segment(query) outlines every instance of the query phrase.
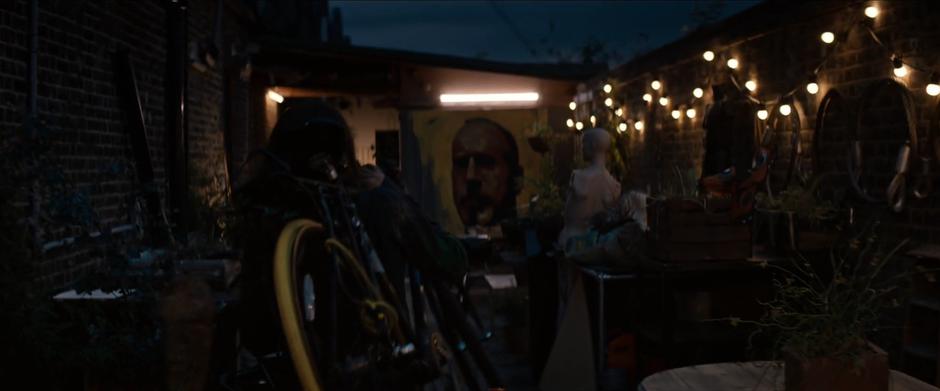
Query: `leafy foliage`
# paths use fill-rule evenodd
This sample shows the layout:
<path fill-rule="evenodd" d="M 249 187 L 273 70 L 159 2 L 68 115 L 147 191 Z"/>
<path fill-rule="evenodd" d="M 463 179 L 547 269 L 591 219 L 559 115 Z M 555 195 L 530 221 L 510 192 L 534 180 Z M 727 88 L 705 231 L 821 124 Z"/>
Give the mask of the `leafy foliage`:
<path fill-rule="evenodd" d="M 774 280 L 775 294 L 771 300 L 762 304 L 767 311 L 759 321 L 745 321 L 735 318 L 731 319 L 732 324 L 749 323 L 758 326 L 758 333 L 770 333 L 776 337 L 776 350 L 785 349 L 804 358 L 831 357 L 853 364 L 871 350 L 867 341 L 871 334 L 878 330 L 887 310 L 900 306 L 899 284 L 907 274 L 895 271 L 896 254 L 908 244 L 907 239 L 891 247 L 877 235 L 878 222 L 865 227 L 858 233 L 833 247 L 830 253 L 828 269 L 799 256 L 784 267 L 764 262 L 764 266 L 775 269 L 778 273 Z"/>
<path fill-rule="evenodd" d="M 818 196 L 817 191 L 821 182 L 825 180 L 826 176 L 821 176 L 814 179 L 809 185 L 805 186 L 796 184 L 789 187 L 775 197 L 771 197 L 764 193 L 757 194 L 757 202 L 758 208 L 774 211 L 789 213 L 793 213 L 798 216 L 815 222 L 832 219 L 837 214 L 837 209 L 834 203 Z"/>

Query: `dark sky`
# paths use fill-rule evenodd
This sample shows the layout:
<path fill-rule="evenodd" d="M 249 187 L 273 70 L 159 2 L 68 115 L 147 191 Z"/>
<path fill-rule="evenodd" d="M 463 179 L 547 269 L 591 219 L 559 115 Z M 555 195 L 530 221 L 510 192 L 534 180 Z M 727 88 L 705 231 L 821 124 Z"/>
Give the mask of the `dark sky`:
<path fill-rule="evenodd" d="M 333 0 L 329 4 L 342 10 L 345 30 L 354 45 L 369 46 L 518 62 L 552 62 L 564 59 L 578 61 L 579 49 L 592 39 L 605 45 L 614 57 L 610 62 L 617 63 L 630 58 L 637 53 L 653 49 L 676 39 L 700 24 L 702 19 L 719 20 L 757 4 L 757 0 L 639 1 L 394 1 Z"/>

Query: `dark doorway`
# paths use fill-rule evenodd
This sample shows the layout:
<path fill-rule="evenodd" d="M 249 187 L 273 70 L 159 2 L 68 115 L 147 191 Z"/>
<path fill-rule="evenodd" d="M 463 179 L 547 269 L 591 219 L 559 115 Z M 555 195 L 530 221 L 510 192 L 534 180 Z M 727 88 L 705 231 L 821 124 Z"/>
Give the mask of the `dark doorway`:
<path fill-rule="evenodd" d="M 376 163 L 385 166 L 400 168 L 399 130 L 377 130 L 375 134 L 375 155 Z"/>

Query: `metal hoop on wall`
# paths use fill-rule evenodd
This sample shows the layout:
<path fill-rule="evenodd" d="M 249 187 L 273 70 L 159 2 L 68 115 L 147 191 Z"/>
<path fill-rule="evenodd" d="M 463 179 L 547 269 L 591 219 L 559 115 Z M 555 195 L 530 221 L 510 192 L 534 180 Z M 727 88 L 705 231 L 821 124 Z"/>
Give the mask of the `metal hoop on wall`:
<path fill-rule="evenodd" d="M 848 156 L 848 167 L 850 183 L 858 195 L 869 202 L 887 202 L 888 206 L 896 212 L 903 210 L 906 196 L 907 174 L 909 168 L 911 151 L 918 151 L 918 140 L 916 126 L 915 108 L 912 96 L 906 87 L 890 79 L 882 79 L 875 82 L 867 88 L 861 98 L 856 115 L 855 137 L 852 141 Z M 897 156 L 893 178 L 885 190 L 885 196 L 883 200 L 876 198 L 869 194 L 866 186 L 862 181 L 864 152 L 862 146 L 863 115 L 870 104 L 871 98 L 884 89 L 892 89 L 900 94 L 904 108 L 908 131 L 908 139 L 900 149 Z"/>

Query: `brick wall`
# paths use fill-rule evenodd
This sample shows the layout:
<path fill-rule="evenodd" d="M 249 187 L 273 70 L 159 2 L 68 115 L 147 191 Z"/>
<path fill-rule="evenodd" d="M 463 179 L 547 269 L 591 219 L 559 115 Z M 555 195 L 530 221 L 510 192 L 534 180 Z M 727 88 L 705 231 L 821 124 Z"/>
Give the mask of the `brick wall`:
<path fill-rule="evenodd" d="M 781 183 L 789 160 L 789 140 L 794 132 L 799 132 L 805 169 L 817 172 L 845 172 L 850 139 L 858 131 L 865 153 L 866 174 L 863 180 L 871 187 L 873 196 L 882 195 L 892 175 L 898 150 L 908 137 L 902 94 L 906 90 L 913 99 L 919 143 L 926 148 L 931 117 L 937 115 L 937 99 L 923 92 L 930 74 L 914 71 L 906 78 L 894 78 L 889 58 L 892 53 L 874 44 L 867 30 L 856 28 L 834 49 L 822 43 L 818 37 L 824 31 L 842 32 L 858 20 L 865 20 L 861 10 L 867 3 L 845 1 L 800 3 L 769 1 L 728 21 L 693 33 L 677 42 L 638 58 L 612 71 L 608 80 L 597 80 L 597 86 L 611 80 L 616 86 L 615 97 L 626 106 L 628 118 L 644 119 L 646 132 L 631 131 L 630 147 L 634 173 L 631 186 L 657 188 L 674 167 L 700 169 L 704 153 L 702 120 L 711 102 L 710 85 L 728 83 L 730 72 L 724 61 L 732 55 L 740 60 L 741 66 L 733 72 L 741 83 L 751 78 L 758 82 L 757 96 L 769 101 L 794 87 L 798 89 L 793 97 L 794 114 L 785 122 L 771 116 L 779 156 L 773 183 Z M 880 2 L 881 13 L 873 23 L 873 28 L 888 47 L 908 61 L 940 71 L 940 33 L 935 26 L 940 14 L 940 2 Z M 911 195 L 915 174 L 909 177 L 907 205 L 901 213 L 889 212 L 886 201 L 863 208 L 866 214 L 879 216 L 892 227 L 891 232 L 923 241 L 940 242 L 940 194 L 935 193 L 921 201 Z M 819 73 L 820 92 L 814 96 L 805 92 L 806 78 L 830 49 L 835 52 Z M 698 114 L 694 120 L 684 116 L 678 122 L 670 117 L 670 110 L 695 108 Z M 827 92 L 833 97 L 817 130 L 817 113 Z M 712 63 L 701 58 L 704 50 L 714 50 L 718 57 Z M 873 88 L 884 80 L 896 80 L 901 87 Z M 655 101 L 663 93 L 672 99 L 668 107 L 660 107 Z M 697 86 L 706 90 L 705 99 L 694 99 L 691 93 Z M 655 79 L 663 81 L 661 92 L 652 91 L 648 84 Z M 645 104 L 640 98 L 646 91 L 654 94 L 654 104 Z M 849 188 L 843 179 L 830 182 L 827 186 Z M 910 170 L 919 173 L 920 165 L 915 157 Z M 860 108 L 863 95 L 871 95 L 865 108 Z M 929 179 L 939 189 L 936 173 Z M 933 172 L 940 170 L 934 157 Z"/>
<path fill-rule="evenodd" d="M 163 1 L 102 0 L 98 1 L 40 1 L 38 73 L 38 117 L 53 139 L 52 159 L 65 168 L 66 179 L 87 196 L 102 228 L 129 223 L 134 194 L 139 190 L 130 145 L 113 78 L 112 53 L 118 49 L 128 49 L 135 70 L 156 181 L 163 187 L 165 152 L 164 130 L 165 17 Z M 188 68 L 188 118 L 190 154 L 190 173 L 225 174 L 225 150 L 223 135 L 223 72 L 217 67 L 204 72 Z M 28 86 L 27 69 L 28 56 L 27 41 L 29 2 L 24 0 L 0 1 L 0 137 L 24 130 Z M 54 286 L 65 286 L 100 262 L 87 245 L 67 245 L 47 253 L 36 262 L 40 272 Z M 205 40 L 213 31 L 216 1 L 194 0 L 189 2 L 189 43 Z M 42 243 L 79 234 L 81 229 L 45 223 Z M 248 124 L 247 110 L 241 108 L 230 117 L 230 121 Z M 232 18 L 225 21 L 227 36 L 237 29 Z M 236 104 L 247 105 L 248 95 L 235 95 Z"/>

